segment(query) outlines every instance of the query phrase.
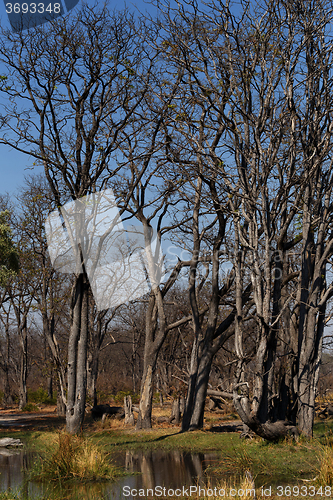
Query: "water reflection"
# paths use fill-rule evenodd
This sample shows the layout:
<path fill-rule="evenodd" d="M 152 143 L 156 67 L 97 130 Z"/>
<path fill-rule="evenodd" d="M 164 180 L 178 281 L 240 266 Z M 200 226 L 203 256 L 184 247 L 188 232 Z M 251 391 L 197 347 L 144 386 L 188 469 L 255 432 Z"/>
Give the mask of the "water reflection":
<path fill-rule="evenodd" d="M 15 489 L 21 486 L 24 480 L 24 472 L 22 472 L 28 468 L 28 464 L 31 460 L 31 454 L 14 449 L 10 449 L 2 448 L 0 451 L 0 492 L 11 488 Z"/>
<path fill-rule="evenodd" d="M 191 453 L 175 450 L 166 452 L 162 450 L 150 451 L 128 451 L 111 455 L 115 464 L 124 468 L 129 474 L 112 483 L 79 484 L 62 486 L 55 484 L 24 483 L 24 473 L 32 464 L 35 458 L 31 453 L 5 450 L 4 454 L 0 455 L 0 490 L 3 491 L 9 488 L 16 490 L 21 488 L 21 498 L 38 499 L 36 498 L 83 500 L 121 499 L 126 497 L 131 500 L 135 497 L 128 492 L 148 489 L 153 490 L 157 487 L 163 487 L 175 489 L 193 485 L 203 483 L 205 476 L 204 472 L 208 465 L 214 465 L 218 459 L 218 454 Z"/>
<path fill-rule="evenodd" d="M 134 476 L 137 485 L 144 488 L 153 488 L 157 485 L 167 486 L 173 488 L 183 485 L 188 485 L 193 484 L 193 481 L 201 481 L 204 475 L 204 472 L 208 465 L 215 463 L 218 458 L 218 454 L 190 453 L 178 450 L 166 452 L 161 449 L 156 451 L 143 451 L 135 452 L 127 451 L 125 455 L 125 466 L 126 470 L 132 473 L 141 473 L 140 476 Z"/>

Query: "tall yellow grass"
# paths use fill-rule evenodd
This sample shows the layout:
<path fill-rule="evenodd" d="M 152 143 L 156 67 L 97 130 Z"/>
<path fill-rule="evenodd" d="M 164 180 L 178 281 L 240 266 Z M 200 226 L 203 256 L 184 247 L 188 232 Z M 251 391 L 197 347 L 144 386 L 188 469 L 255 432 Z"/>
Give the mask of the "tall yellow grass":
<path fill-rule="evenodd" d="M 317 471 L 316 483 L 323 486 L 333 486 L 333 446 L 330 444 L 322 447 L 320 461 L 320 465 Z"/>
<path fill-rule="evenodd" d="M 207 500 L 207 497 L 209 497 L 209 490 L 214 491 L 214 500 L 224 500 L 227 498 L 231 498 L 237 500 L 255 498 L 256 494 L 254 481 L 250 472 L 246 471 L 245 475 L 240 478 L 239 481 L 231 480 L 225 480 L 219 483 L 216 487 L 212 487 L 208 485 L 206 488 L 201 488 L 206 490 L 206 497 L 199 497 L 200 500 L 203 499 Z"/>
<path fill-rule="evenodd" d="M 66 433 L 60 433 L 56 448 L 48 452 L 40 462 L 36 464 L 32 472 L 32 478 L 36 480 L 55 480 L 59 481 L 70 480 L 90 481 L 103 480 L 109 480 L 113 479 L 120 474 L 119 469 L 112 465 L 109 459 L 109 455 L 102 450 L 95 444 L 85 438 L 71 435 Z"/>

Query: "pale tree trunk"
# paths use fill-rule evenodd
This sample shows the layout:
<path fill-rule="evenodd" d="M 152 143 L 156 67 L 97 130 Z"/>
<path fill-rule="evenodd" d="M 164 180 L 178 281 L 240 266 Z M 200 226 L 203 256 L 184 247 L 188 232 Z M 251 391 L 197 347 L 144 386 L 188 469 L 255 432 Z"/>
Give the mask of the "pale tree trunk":
<path fill-rule="evenodd" d="M 145 366 L 142 379 L 141 392 L 140 400 L 138 417 L 136 427 L 137 430 L 142 429 L 151 429 L 152 426 L 151 421 L 152 404 L 153 396 L 153 376 L 155 369 L 155 363 Z"/>
<path fill-rule="evenodd" d="M 87 371 L 86 364 L 87 358 L 88 316 L 88 283 L 86 274 L 82 274 L 76 276 L 72 294 L 72 323 L 68 346 L 68 392 L 66 414 L 66 431 L 72 434 L 78 434 L 81 430 L 84 418 L 86 397 Z"/>
<path fill-rule="evenodd" d="M 136 427 L 137 430 L 144 428 L 149 430 L 152 426 L 151 421 L 154 379 L 158 355 L 168 332 L 174 328 L 189 321 L 190 318 L 186 318 L 172 324 L 167 325 L 163 301 L 164 297 L 167 292 L 173 285 L 177 279 L 182 265 L 178 263 L 161 290 L 159 286 L 154 287 L 150 294 L 146 314 L 146 322 L 144 360 L 143 375 L 142 375 L 139 411 Z M 151 281 L 157 283 L 155 267 L 153 263 L 151 243 L 152 231 L 147 221 L 141 212 L 140 219 L 144 227 L 145 242 L 150 275 Z"/>
<path fill-rule="evenodd" d="M 59 348 L 55 335 L 54 328 L 54 318 L 53 313 L 50 320 L 47 316 L 46 309 L 43 309 L 43 331 L 46 338 L 51 351 L 52 359 L 56 370 L 57 382 L 57 397 L 58 403 L 61 397 L 62 402 L 59 407 L 66 407 L 66 382 L 65 371 L 61 360 Z"/>

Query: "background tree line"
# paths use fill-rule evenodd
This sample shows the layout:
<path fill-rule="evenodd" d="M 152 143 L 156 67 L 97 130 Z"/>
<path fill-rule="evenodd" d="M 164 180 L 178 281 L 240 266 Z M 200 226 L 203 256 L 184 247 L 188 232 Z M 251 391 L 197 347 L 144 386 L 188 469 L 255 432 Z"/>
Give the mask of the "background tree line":
<path fill-rule="evenodd" d="M 44 167 L 45 179 L 31 182 L 10 225 L 18 231 L 13 239 L 21 269 L 3 284 L 2 320 L 4 333 L 14 319 L 21 351 L 19 364 L 20 396 L 23 405 L 28 367 L 27 344 L 34 314 L 49 348 L 69 432 L 79 432 L 84 415 L 87 385 L 96 403 L 96 384 L 100 355 L 106 342 L 113 349 L 119 349 L 116 332 L 131 339 L 124 353 L 135 384 L 140 373 L 141 391 L 137 428 L 150 428 L 154 382 L 170 385 L 170 378 L 181 381 L 186 398 L 182 427 L 186 431 L 202 427 L 206 397 L 214 367 L 220 366 L 220 390 L 229 393 L 244 424 L 261 436 L 273 440 L 297 427 L 311 437 L 328 302 L 333 294 L 331 275 L 332 239 L 332 39 L 329 28 L 333 15 L 328 1 L 303 1 L 299 2 L 243 2 L 239 5 L 214 1 L 202 8 L 194 1 L 158 9 L 158 18 L 137 18 L 126 11 L 110 13 L 108 9 L 84 6 L 76 17 L 71 16 L 21 34 L 1 33 L 0 56 L 4 66 L 1 87 L 3 105 L 0 141 L 34 158 L 34 163 Z M 43 223 L 48 213 L 68 202 L 108 188 L 113 190 L 121 216 L 143 226 L 147 251 L 154 253 L 150 229 L 154 227 L 161 240 L 167 271 L 164 281 L 141 300 L 104 311 L 96 310 L 84 264 L 73 276 L 58 275 L 48 261 Z M 4 342 L 3 367 L 10 362 L 10 349 Z M 233 367 L 227 378 L 224 363 Z M 177 250 L 170 259 L 170 247 Z M 4 210 L 14 211 L 4 202 Z"/>

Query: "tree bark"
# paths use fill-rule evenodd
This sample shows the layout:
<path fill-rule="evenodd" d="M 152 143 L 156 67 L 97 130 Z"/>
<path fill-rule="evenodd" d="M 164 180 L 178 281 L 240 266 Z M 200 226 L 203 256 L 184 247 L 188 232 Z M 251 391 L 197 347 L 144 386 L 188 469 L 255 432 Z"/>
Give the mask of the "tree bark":
<path fill-rule="evenodd" d="M 20 366 L 19 375 L 20 373 L 19 384 L 19 409 L 21 409 L 26 405 L 28 401 L 27 392 L 27 387 L 28 365 L 28 350 L 27 329 L 26 318 L 24 318 L 24 322 L 22 326 L 20 324 L 20 341 L 21 345 Z"/>
<path fill-rule="evenodd" d="M 73 315 L 68 348 L 68 393 L 66 413 L 66 431 L 72 434 L 78 434 L 81 430 L 84 418 L 86 397 L 87 369 L 86 365 L 87 359 L 88 316 L 88 284 L 87 275 L 83 274 L 76 276 L 72 294 Z"/>
<path fill-rule="evenodd" d="M 152 407 L 153 391 L 153 376 L 155 368 L 154 364 L 149 364 L 145 367 L 142 379 L 141 392 L 138 417 L 136 427 L 137 430 L 144 429 L 152 429 L 151 418 Z"/>

